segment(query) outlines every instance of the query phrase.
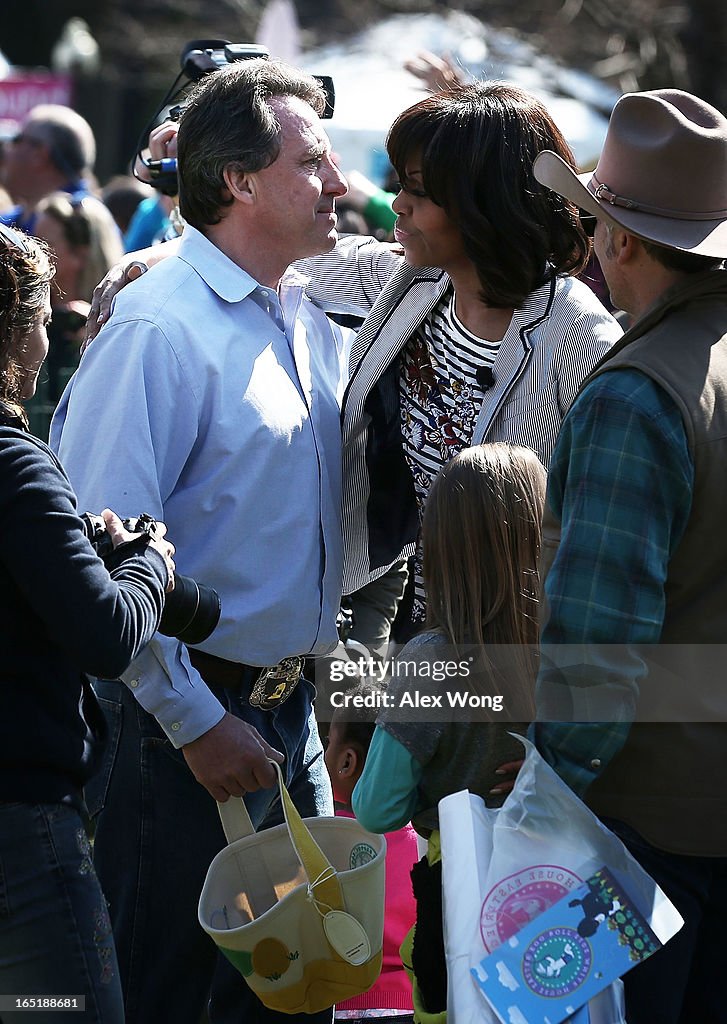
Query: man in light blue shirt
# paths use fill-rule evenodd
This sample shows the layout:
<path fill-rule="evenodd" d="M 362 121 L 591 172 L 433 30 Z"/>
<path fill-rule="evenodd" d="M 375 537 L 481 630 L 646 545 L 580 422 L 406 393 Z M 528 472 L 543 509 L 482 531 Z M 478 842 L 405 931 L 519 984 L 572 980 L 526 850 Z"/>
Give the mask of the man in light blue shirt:
<path fill-rule="evenodd" d="M 340 511 L 340 332 L 304 294 L 304 280 L 287 269 L 293 260 L 332 249 L 336 241 L 335 199 L 347 191 L 320 121 L 325 96 L 314 79 L 272 62 L 252 60 L 216 72 L 198 84 L 182 117 L 179 136 L 180 207 L 188 225 L 177 254 L 124 291 L 106 328 L 88 351 L 56 411 L 51 437 L 85 509 L 113 506 L 129 517 L 145 511 L 164 520 L 175 537 L 177 570 L 217 589 L 223 605 L 220 624 L 207 641 L 194 650 L 159 635 L 119 683 L 96 684 L 110 722 L 112 758 L 90 798 L 100 807 L 94 857 L 110 905 L 129 1022 L 198 1022 L 211 984 L 210 1021 L 273 1021 L 239 975 L 217 953 L 196 922 L 196 904 L 209 861 L 225 842 L 214 801 L 243 794 L 256 828 L 281 821 L 270 757 L 283 763 L 288 787 L 302 814 L 332 813 L 331 795 L 312 711 L 313 688 L 299 676 L 298 663 L 281 661 L 325 653 L 335 646 L 342 563 Z M 272 668 L 272 687 L 262 691 L 263 707 L 254 707 L 264 668 Z"/>

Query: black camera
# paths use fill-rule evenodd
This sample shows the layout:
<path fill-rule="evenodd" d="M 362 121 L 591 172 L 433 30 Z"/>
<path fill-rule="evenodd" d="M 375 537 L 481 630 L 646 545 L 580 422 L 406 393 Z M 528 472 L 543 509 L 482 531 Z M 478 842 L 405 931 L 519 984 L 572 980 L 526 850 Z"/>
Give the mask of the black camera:
<path fill-rule="evenodd" d="M 262 45 L 243 43 L 232 43 L 226 40 L 196 40 L 188 42 L 181 53 L 180 62 L 182 71 L 191 81 L 196 82 L 211 72 L 238 61 L 257 58 L 267 60 L 270 56 L 269 50 Z M 326 96 L 326 106 L 321 118 L 330 119 L 333 115 L 335 103 L 335 91 L 332 77 L 325 75 L 312 76 L 321 84 Z"/>
<path fill-rule="evenodd" d="M 191 40 L 183 49 L 180 58 L 181 71 L 170 88 L 152 120 L 142 133 L 137 148 L 137 157 L 146 168 L 154 188 L 167 196 L 176 196 L 178 192 L 177 165 L 176 158 L 149 160 L 142 155 L 149 133 L 156 123 L 158 117 L 174 99 L 182 97 L 190 84 L 231 63 L 254 58 L 268 59 L 270 55 L 266 48 L 255 44 L 233 43 L 226 40 L 203 40 Z M 326 95 L 326 106 L 321 118 L 332 118 L 335 101 L 335 91 L 332 77 L 324 75 L 313 75 L 321 85 Z M 184 99 L 169 110 L 168 119 L 178 121 L 185 107 Z"/>
<path fill-rule="evenodd" d="M 199 583 L 190 577 L 174 573 L 174 589 L 165 595 L 165 604 L 158 630 L 162 634 L 174 637 L 187 644 L 197 644 L 207 639 L 216 627 L 220 617 L 221 605 L 219 596 L 215 590 Z M 105 562 L 112 561 L 114 548 L 104 520 L 101 516 L 86 512 L 81 516 L 87 537 L 97 553 Z M 136 518 L 125 519 L 122 524 L 130 533 L 145 534 L 152 539 L 157 536 L 157 520 L 145 513 Z"/>
<path fill-rule="evenodd" d="M 352 608 L 345 598 L 343 598 L 338 612 L 336 618 L 336 626 L 339 639 L 344 644 L 351 636 L 354 626 L 354 622 L 355 616 Z"/>

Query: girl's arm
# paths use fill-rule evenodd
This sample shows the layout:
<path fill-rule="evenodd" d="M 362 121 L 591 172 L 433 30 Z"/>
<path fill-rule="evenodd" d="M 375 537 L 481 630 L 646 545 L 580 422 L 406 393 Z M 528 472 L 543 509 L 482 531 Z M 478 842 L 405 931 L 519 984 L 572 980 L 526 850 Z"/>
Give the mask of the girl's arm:
<path fill-rule="evenodd" d="M 374 833 L 386 833 L 400 828 L 408 823 L 417 808 L 418 800 L 418 788 L 423 772 L 423 766 L 407 750 L 404 746 L 381 727 L 377 726 L 368 752 L 363 773 L 355 786 L 352 796 L 352 807 L 355 815 L 364 828 Z"/>

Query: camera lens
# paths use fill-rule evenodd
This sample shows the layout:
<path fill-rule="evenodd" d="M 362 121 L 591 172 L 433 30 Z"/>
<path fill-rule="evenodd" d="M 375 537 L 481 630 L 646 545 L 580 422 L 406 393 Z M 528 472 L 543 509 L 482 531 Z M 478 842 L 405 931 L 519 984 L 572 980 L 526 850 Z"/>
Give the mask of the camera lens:
<path fill-rule="evenodd" d="M 213 632 L 219 620 L 221 609 L 219 596 L 213 589 L 198 583 L 194 579 L 174 573 L 175 587 L 166 596 L 164 609 L 158 631 L 165 635 L 175 637 L 184 643 L 195 644 L 202 642 Z"/>

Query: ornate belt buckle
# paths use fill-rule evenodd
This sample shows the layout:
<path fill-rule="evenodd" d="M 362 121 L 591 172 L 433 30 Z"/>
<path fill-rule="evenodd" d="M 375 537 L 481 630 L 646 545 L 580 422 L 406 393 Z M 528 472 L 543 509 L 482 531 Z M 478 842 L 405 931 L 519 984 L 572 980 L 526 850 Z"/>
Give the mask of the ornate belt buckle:
<path fill-rule="evenodd" d="M 294 690 L 301 676 L 304 660 L 301 656 L 292 656 L 281 660 L 277 665 L 263 669 L 253 686 L 249 698 L 250 705 L 265 710 L 273 710 L 287 700 Z"/>

